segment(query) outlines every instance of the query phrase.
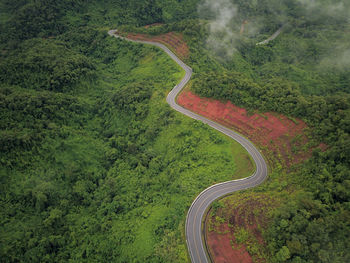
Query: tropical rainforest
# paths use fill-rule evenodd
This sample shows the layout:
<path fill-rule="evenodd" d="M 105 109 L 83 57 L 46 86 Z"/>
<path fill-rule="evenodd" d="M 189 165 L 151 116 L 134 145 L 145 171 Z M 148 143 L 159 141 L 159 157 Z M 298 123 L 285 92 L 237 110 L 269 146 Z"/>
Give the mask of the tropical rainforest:
<path fill-rule="evenodd" d="M 157 48 L 112 38 L 106 32 L 111 29 L 120 28 L 126 31 L 155 35 L 170 32 L 181 33 L 189 47 L 189 56 L 184 60 L 195 72 L 189 88 L 200 96 L 230 102 L 251 112 L 270 111 L 301 119 L 310 127 L 308 136 L 313 145 L 324 144 L 323 150 L 315 147 L 307 160 L 287 169 L 282 164 L 270 163 L 270 179 L 254 191 L 266 194 L 280 192 L 279 205 L 271 209 L 271 220 L 264 234 L 266 245 L 266 262 L 350 262 L 350 3 L 345 0 L 218 0 L 88 0 L 0 0 L 0 262 L 188 262 L 184 228 L 187 210 L 194 199 L 203 189 L 215 183 L 249 176 L 255 169 L 246 152 L 240 145 L 203 124 L 176 113 L 165 102 L 166 95 L 183 77 L 184 73 L 167 55 Z M 271 36 L 277 29 L 282 29 L 279 37 L 264 44 L 257 44 Z M 155 23 L 160 25 L 148 29 L 143 26 Z"/>

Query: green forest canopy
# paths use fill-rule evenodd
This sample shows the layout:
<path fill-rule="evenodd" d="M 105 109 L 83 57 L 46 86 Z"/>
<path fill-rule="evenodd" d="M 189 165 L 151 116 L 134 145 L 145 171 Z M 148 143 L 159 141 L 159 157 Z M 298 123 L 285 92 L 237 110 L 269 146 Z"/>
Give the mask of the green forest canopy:
<path fill-rule="evenodd" d="M 281 172 L 280 180 L 286 180 L 297 189 L 283 205 L 274 211 L 274 220 L 267 231 L 266 238 L 272 262 L 346 262 L 350 260 L 349 250 L 350 140 L 350 74 L 347 62 L 350 39 L 348 14 L 349 4 L 345 1 L 315 1 L 313 6 L 299 0 L 231 1 L 238 11 L 232 22 L 239 27 L 243 20 L 257 21 L 262 25 L 255 34 L 243 35 L 235 39 L 234 55 L 224 60 L 211 52 L 205 43 L 210 33 L 207 26 L 214 17 L 196 12 L 203 1 L 150 0 L 146 1 L 23 0 L 17 1 L 0 0 L 0 7 L 0 105 L 1 109 L 0 198 L 1 213 L 0 236 L 0 255 L 3 262 L 27 261 L 48 262 L 58 261 L 135 262 L 182 262 L 188 260 L 182 231 L 187 208 L 196 194 L 212 183 L 232 178 L 232 167 L 237 167 L 232 151 L 237 145 L 203 125 L 176 114 L 165 104 L 164 96 L 182 76 L 179 69 L 157 49 L 128 43 L 107 37 L 106 30 L 123 25 L 144 32 L 140 26 L 158 22 L 167 24 L 153 29 L 154 34 L 173 30 L 183 32 L 191 53 L 187 63 L 194 69 L 193 90 L 200 95 L 230 101 L 249 110 L 274 111 L 305 120 L 313 130 L 311 139 L 317 143 L 324 142 L 328 147 L 325 152 L 315 151 L 311 158 L 290 173 Z M 264 46 L 255 46 L 258 42 L 268 37 L 285 22 L 289 24 L 277 39 Z M 223 160 L 219 164 L 212 159 Z"/>

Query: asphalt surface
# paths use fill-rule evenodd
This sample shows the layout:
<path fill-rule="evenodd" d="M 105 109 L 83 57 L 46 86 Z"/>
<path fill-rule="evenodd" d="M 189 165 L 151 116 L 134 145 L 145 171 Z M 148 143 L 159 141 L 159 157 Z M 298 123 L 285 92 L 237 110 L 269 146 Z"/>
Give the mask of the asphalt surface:
<path fill-rule="evenodd" d="M 159 43 L 146 41 L 137 41 L 118 36 L 115 30 L 111 30 L 107 33 L 112 36 L 134 42 L 148 44 L 159 47 L 164 51 L 178 64 L 185 70 L 186 74 L 179 84 L 175 86 L 167 96 L 167 102 L 173 109 L 194 119 L 201 121 L 235 140 L 243 146 L 251 156 L 255 163 L 256 171 L 249 177 L 242 179 L 225 182 L 213 185 L 209 187 L 200 193 L 193 202 L 189 209 L 186 220 L 186 238 L 189 254 L 193 263 L 201 263 L 210 262 L 207 252 L 206 246 L 203 238 L 202 223 L 207 210 L 212 202 L 219 198 L 236 191 L 242 190 L 254 187 L 262 183 L 267 178 L 267 165 L 262 155 L 256 147 L 248 140 L 239 134 L 225 127 L 202 116 L 192 112 L 180 106 L 175 101 L 176 97 L 189 81 L 192 74 L 192 69 L 185 64 L 171 51 L 164 45 Z"/>
<path fill-rule="evenodd" d="M 275 33 L 265 40 L 256 44 L 257 45 L 262 45 L 267 44 L 271 41 L 272 41 L 280 35 L 284 29 L 288 24 L 287 23 L 285 24 L 276 31 Z"/>

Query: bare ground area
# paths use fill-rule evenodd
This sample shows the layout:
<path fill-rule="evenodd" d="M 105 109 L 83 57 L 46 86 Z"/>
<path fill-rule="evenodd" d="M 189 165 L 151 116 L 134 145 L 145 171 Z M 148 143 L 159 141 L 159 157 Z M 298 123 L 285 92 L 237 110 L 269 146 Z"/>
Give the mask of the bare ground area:
<path fill-rule="evenodd" d="M 222 224 L 219 228 L 220 233 L 213 231 L 207 233 L 207 246 L 209 247 L 212 258 L 215 263 L 227 263 L 232 262 L 247 263 L 251 263 L 253 262 L 252 258 L 247 251 L 245 246 L 237 246 L 233 243 L 234 237 L 230 229 L 227 224 Z"/>
<path fill-rule="evenodd" d="M 202 98 L 189 91 L 184 91 L 179 96 L 177 100 L 179 104 L 186 108 L 191 110 L 219 123 L 236 130 L 247 137 L 261 148 L 272 164 L 277 160 L 285 167 L 290 167 L 291 165 L 299 163 L 310 157 L 313 147 L 308 145 L 307 131 L 308 127 L 302 120 L 296 119 L 290 119 L 284 115 L 270 112 L 249 114 L 245 109 L 236 106 L 229 102 L 223 102 L 206 98 Z"/>
<path fill-rule="evenodd" d="M 188 58 L 189 54 L 189 49 L 186 43 L 183 39 L 183 37 L 181 33 L 169 32 L 168 33 L 155 36 L 148 35 L 146 34 L 128 33 L 126 37 L 130 39 L 137 40 L 141 40 L 148 41 L 157 42 L 161 43 L 165 45 L 169 48 L 179 56 L 179 58 L 184 59 Z"/>
<path fill-rule="evenodd" d="M 261 194 L 237 194 L 220 201 L 224 203 L 223 207 L 217 208 L 211 208 L 206 219 L 206 236 L 208 249 L 212 258 L 215 263 L 240 263 L 238 262 L 246 263 L 255 262 L 262 263 L 266 262 L 267 254 L 266 256 L 265 243 L 262 233 L 267 226 L 270 219 L 268 213 L 271 208 L 276 206 L 277 202 L 268 196 Z"/>

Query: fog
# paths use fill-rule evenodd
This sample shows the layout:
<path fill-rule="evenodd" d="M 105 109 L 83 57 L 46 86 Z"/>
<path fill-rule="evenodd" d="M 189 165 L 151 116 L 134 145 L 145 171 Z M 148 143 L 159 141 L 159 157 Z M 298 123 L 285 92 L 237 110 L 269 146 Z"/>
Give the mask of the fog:
<path fill-rule="evenodd" d="M 267 0 L 263 1 L 249 0 L 244 1 L 238 0 L 201 0 L 198 5 L 198 13 L 199 17 L 208 21 L 208 36 L 206 40 L 207 47 L 213 54 L 222 59 L 231 58 L 233 54 L 237 51 L 238 40 L 242 37 L 242 31 L 244 37 L 259 36 L 262 30 L 274 26 L 272 30 L 276 30 L 283 24 L 287 23 L 291 18 L 297 20 L 299 16 L 303 21 L 321 21 L 326 24 L 328 20 L 341 19 L 350 23 L 350 0 Z M 341 68 L 341 65 L 349 66 L 349 52 L 350 48 L 349 43 L 345 37 L 343 43 L 341 39 L 337 39 L 337 45 L 330 50 L 331 54 L 333 49 L 336 53 L 337 62 L 331 64 Z M 259 10 L 265 9 L 270 15 L 269 19 L 274 21 L 263 20 L 264 14 L 262 10 L 259 14 Z M 321 64 L 325 64 L 335 58 L 333 54 L 332 57 L 324 58 Z M 248 14 L 241 14 L 237 2 L 240 2 L 241 9 L 246 11 Z M 290 7 L 294 8 L 292 16 Z"/>
<path fill-rule="evenodd" d="M 237 14 L 237 9 L 235 5 L 229 0 L 206 0 L 200 4 L 198 8 L 198 11 L 201 18 L 209 18 L 208 28 L 209 32 L 209 35 L 206 41 L 208 48 L 215 53 L 218 57 L 231 57 L 236 50 L 235 47 L 235 43 L 238 38 L 237 32 L 237 28 L 235 28 L 233 20 Z"/>

